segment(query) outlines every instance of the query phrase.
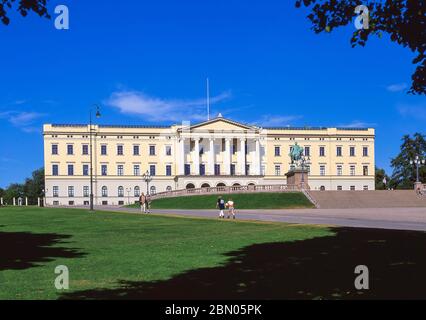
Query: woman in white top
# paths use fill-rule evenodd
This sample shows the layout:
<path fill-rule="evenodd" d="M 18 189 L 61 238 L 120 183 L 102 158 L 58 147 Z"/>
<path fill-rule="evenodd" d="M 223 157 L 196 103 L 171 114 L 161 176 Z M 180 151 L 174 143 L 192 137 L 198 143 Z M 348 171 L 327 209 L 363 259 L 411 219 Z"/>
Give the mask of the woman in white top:
<path fill-rule="evenodd" d="M 230 219 L 230 215 L 232 214 L 234 220 L 235 218 L 235 205 L 233 200 L 231 199 L 229 199 L 226 205 L 228 209 L 228 219 Z"/>

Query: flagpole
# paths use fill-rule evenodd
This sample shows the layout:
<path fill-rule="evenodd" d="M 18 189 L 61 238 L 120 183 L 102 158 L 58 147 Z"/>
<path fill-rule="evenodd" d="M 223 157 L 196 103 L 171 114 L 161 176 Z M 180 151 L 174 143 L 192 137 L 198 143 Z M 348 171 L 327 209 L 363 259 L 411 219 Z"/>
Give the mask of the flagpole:
<path fill-rule="evenodd" d="M 208 119 L 207 119 L 209 122 L 210 118 L 210 97 L 209 82 L 209 78 L 207 78 L 207 111 Z"/>

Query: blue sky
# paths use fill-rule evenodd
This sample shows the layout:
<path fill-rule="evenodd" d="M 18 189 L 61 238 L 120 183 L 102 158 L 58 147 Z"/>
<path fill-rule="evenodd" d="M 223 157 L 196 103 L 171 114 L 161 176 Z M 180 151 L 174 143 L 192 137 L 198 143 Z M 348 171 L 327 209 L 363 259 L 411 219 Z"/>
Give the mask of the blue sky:
<path fill-rule="evenodd" d="M 195 0 L 179 1 L 166 0 L 148 1 L 125 0 L 117 1 L 50 1 L 50 7 L 64 3 L 70 8 L 70 30 L 55 30 L 53 20 L 42 19 L 34 15 L 24 18 L 12 14 L 10 26 L 0 25 L 1 51 L 0 124 L 3 145 L 0 151 L 0 187 L 23 181 L 33 170 L 43 166 L 43 147 L 41 131 L 43 123 L 88 123 L 88 108 L 96 102 L 102 105 L 101 124 L 169 124 L 181 119 L 197 121 L 206 116 L 203 104 L 206 78 L 210 77 L 213 114 L 221 113 L 235 120 L 267 126 L 283 125 L 302 126 L 374 126 L 377 131 L 376 151 L 377 165 L 389 169 L 390 158 L 398 153 L 401 135 L 424 131 L 426 120 L 426 100 L 424 96 L 411 96 L 406 94 L 414 67 L 411 63 L 414 53 L 390 42 L 386 35 L 381 39 L 371 39 L 365 48 L 351 48 L 349 40 L 354 29 L 352 25 L 329 34 L 317 35 L 311 32 L 306 9 L 296 9 L 292 1 Z"/>

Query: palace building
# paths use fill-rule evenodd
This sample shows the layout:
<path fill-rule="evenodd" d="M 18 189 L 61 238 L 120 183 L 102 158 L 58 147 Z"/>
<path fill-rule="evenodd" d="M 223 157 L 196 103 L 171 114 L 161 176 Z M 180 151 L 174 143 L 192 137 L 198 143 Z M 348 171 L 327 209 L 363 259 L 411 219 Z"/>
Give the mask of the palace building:
<path fill-rule="evenodd" d="M 306 165 L 311 190 L 374 190 L 375 186 L 375 130 L 371 128 L 279 127 L 262 128 L 233 121 L 219 116 L 214 119 L 196 124 L 185 123 L 171 126 L 157 126 L 93 125 L 90 131 L 89 125 L 44 124 L 45 189 L 46 205 L 88 205 L 90 197 L 90 139 L 92 135 L 93 191 L 95 205 L 121 205 L 136 202 L 141 192 L 152 194 L 175 190 L 224 186 L 269 185 L 286 184 L 286 173 L 293 168 L 289 154 L 293 145 L 297 144 L 303 148 L 305 157 L 309 160 Z M 148 171 L 152 179 L 148 185 L 142 177 Z"/>

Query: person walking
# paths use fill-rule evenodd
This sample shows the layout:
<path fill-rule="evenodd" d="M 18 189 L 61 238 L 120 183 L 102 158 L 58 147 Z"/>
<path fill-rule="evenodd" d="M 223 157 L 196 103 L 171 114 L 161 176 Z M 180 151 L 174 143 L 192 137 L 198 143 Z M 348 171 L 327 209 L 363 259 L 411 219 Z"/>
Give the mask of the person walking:
<path fill-rule="evenodd" d="M 146 213 L 147 205 L 147 197 L 143 194 L 145 193 L 141 193 L 140 198 L 139 196 L 139 201 L 140 205 L 141 213 Z"/>
<path fill-rule="evenodd" d="M 234 220 L 235 218 L 235 205 L 233 200 L 231 199 L 229 199 L 226 205 L 228 209 L 228 218 L 229 220 L 231 215 L 232 215 Z"/>
<path fill-rule="evenodd" d="M 219 196 L 216 204 L 216 208 L 220 209 L 219 210 L 219 218 L 224 218 L 225 202 L 223 198 L 221 197 L 223 196 Z"/>
<path fill-rule="evenodd" d="M 148 213 L 150 213 L 151 197 L 149 194 L 149 192 L 146 196 L 146 213 L 150 214 Z"/>

